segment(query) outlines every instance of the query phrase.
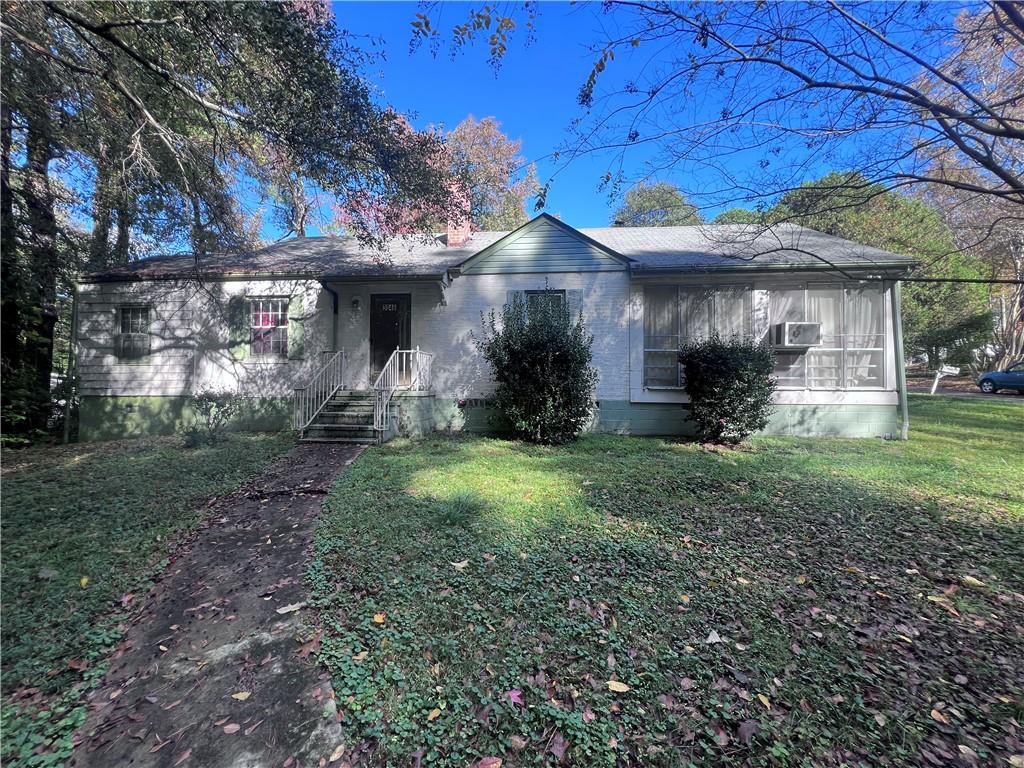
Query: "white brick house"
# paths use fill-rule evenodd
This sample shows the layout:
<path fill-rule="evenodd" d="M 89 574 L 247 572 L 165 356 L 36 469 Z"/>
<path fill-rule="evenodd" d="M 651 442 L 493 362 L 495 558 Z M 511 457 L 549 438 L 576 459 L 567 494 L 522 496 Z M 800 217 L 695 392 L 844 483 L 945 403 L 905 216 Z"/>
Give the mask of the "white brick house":
<path fill-rule="evenodd" d="M 673 352 L 686 337 L 715 331 L 760 339 L 772 336 L 778 344 L 776 407 L 769 433 L 899 436 L 905 420 L 897 283 L 913 260 L 788 224 L 757 233 L 740 226 L 575 229 L 544 214 L 512 233 L 450 231 L 434 238 L 398 237 L 383 254 L 363 249 L 352 239 L 333 237 L 294 239 L 253 252 L 195 261 L 191 256 L 159 257 L 84 279 L 77 292 L 75 361 L 81 399 L 81 436 L 86 439 L 170 431 L 186 419 L 190 395 L 205 389 L 232 389 L 250 397 L 240 428 L 299 427 L 312 436 L 354 439 L 379 436 L 382 429 L 419 432 L 435 429 L 484 428 L 492 385 L 471 336 L 481 328 L 481 314 L 500 309 L 513 291 L 557 290 L 573 312 L 581 311 L 594 340 L 594 363 L 599 373 L 593 429 L 642 434 L 683 433 L 686 402 Z M 806 347 L 781 338 L 786 323 L 818 323 L 821 337 Z"/>

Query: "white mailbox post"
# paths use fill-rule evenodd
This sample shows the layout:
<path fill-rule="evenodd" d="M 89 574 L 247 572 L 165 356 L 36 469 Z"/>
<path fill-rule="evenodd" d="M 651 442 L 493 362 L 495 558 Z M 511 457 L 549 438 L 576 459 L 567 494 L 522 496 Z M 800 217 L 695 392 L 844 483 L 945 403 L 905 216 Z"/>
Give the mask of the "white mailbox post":
<path fill-rule="evenodd" d="M 930 394 L 935 395 L 940 379 L 946 376 L 952 375 L 956 375 L 960 373 L 960 368 L 952 366 L 941 366 L 936 372 Z"/>

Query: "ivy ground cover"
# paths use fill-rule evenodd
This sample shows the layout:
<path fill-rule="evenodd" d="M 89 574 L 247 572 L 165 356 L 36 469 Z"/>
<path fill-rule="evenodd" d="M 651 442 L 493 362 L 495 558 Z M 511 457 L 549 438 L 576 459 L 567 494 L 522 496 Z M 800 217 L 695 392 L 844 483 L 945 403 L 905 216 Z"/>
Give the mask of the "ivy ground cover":
<path fill-rule="evenodd" d="M 202 520 L 201 503 L 211 496 L 231 492 L 294 444 L 293 434 L 278 435 L 236 435 L 215 447 L 184 449 L 180 438 L 158 438 L 5 451 L 2 484 L 2 580 L 3 764 L 13 766 L 61 765 L 71 752 L 73 732 L 85 719 L 84 691 L 102 677 L 110 653 L 123 632 L 123 623 L 144 602 L 150 577 L 160 570 L 173 544 Z"/>
<path fill-rule="evenodd" d="M 919 397 L 912 401 L 912 441 L 756 439 L 747 450 L 713 452 L 689 443 L 613 436 L 590 436 L 568 447 L 539 447 L 485 438 L 398 441 L 367 451 L 339 481 L 327 501 L 310 575 L 322 625 L 320 656 L 331 672 L 338 715 L 348 735 L 341 763 L 439 766 L 614 765 L 1021 765 L 1024 688 L 1024 410 L 1020 402 Z"/>

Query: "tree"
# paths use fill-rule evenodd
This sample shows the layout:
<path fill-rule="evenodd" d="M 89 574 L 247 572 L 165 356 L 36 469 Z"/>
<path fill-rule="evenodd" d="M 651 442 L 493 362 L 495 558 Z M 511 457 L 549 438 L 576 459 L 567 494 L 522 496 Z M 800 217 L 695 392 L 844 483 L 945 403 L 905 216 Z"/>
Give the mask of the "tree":
<path fill-rule="evenodd" d="M 623 203 L 616 211 L 613 217 L 613 227 L 639 227 L 680 226 L 700 224 L 703 220 L 697 208 L 689 203 L 679 188 L 666 182 L 640 183 L 633 186 L 626 192 Z"/>
<path fill-rule="evenodd" d="M 730 224 L 753 225 L 762 225 L 765 216 L 761 213 L 740 207 L 735 207 L 725 210 L 713 219 L 713 224 Z"/>
<path fill-rule="evenodd" d="M 327 7 L 315 2 L 192 3 L 126 2 L 105 3 L 3 3 L 3 51 L 3 267 L 4 309 L 2 365 L 5 381 L 30 369 L 27 379 L 35 382 L 37 406 L 29 422 L 41 426 L 48 394 L 59 279 L 71 237 L 61 224 L 75 205 L 85 206 L 92 228 L 87 251 L 92 267 L 126 261 L 135 236 L 190 245 L 198 261 L 218 250 L 248 248 L 253 232 L 235 194 L 240 175 L 256 164 L 264 147 L 279 147 L 284 166 L 266 180 L 281 187 L 281 178 L 300 178 L 340 200 L 356 197 L 442 209 L 449 203 L 443 169 L 432 162 L 443 144 L 434 134 L 411 132 L 399 114 L 375 104 L 358 70 L 364 58 L 336 29 Z M 388 233 L 356 218 L 350 231 L 367 242 L 377 242 Z M 4 388 L 4 428 L 11 429 L 7 393 Z M 74 199 L 61 199 L 57 188 L 71 189 Z"/>
<path fill-rule="evenodd" d="M 492 116 L 479 120 L 470 115 L 446 136 L 447 151 L 453 177 L 461 179 L 468 189 L 470 213 L 473 225 L 480 230 L 512 230 L 529 220 L 525 202 L 539 190 L 534 166 L 527 164 L 521 153 L 522 141 L 509 139 L 501 130 L 499 122 Z"/>

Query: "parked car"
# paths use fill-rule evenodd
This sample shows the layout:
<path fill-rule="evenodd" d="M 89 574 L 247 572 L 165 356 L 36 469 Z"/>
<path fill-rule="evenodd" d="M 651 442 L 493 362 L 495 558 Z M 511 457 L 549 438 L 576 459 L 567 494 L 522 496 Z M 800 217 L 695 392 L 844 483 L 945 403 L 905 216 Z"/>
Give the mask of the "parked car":
<path fill-rule="evenodd" d="M 987 372 L 979 377 L 977 383 L 982 392 L 988 394 L 997 393 L 1000 389 L 1015 390 L 1024 395 L 1024 361 L 1020 361 L 1003 370 Z"/>

